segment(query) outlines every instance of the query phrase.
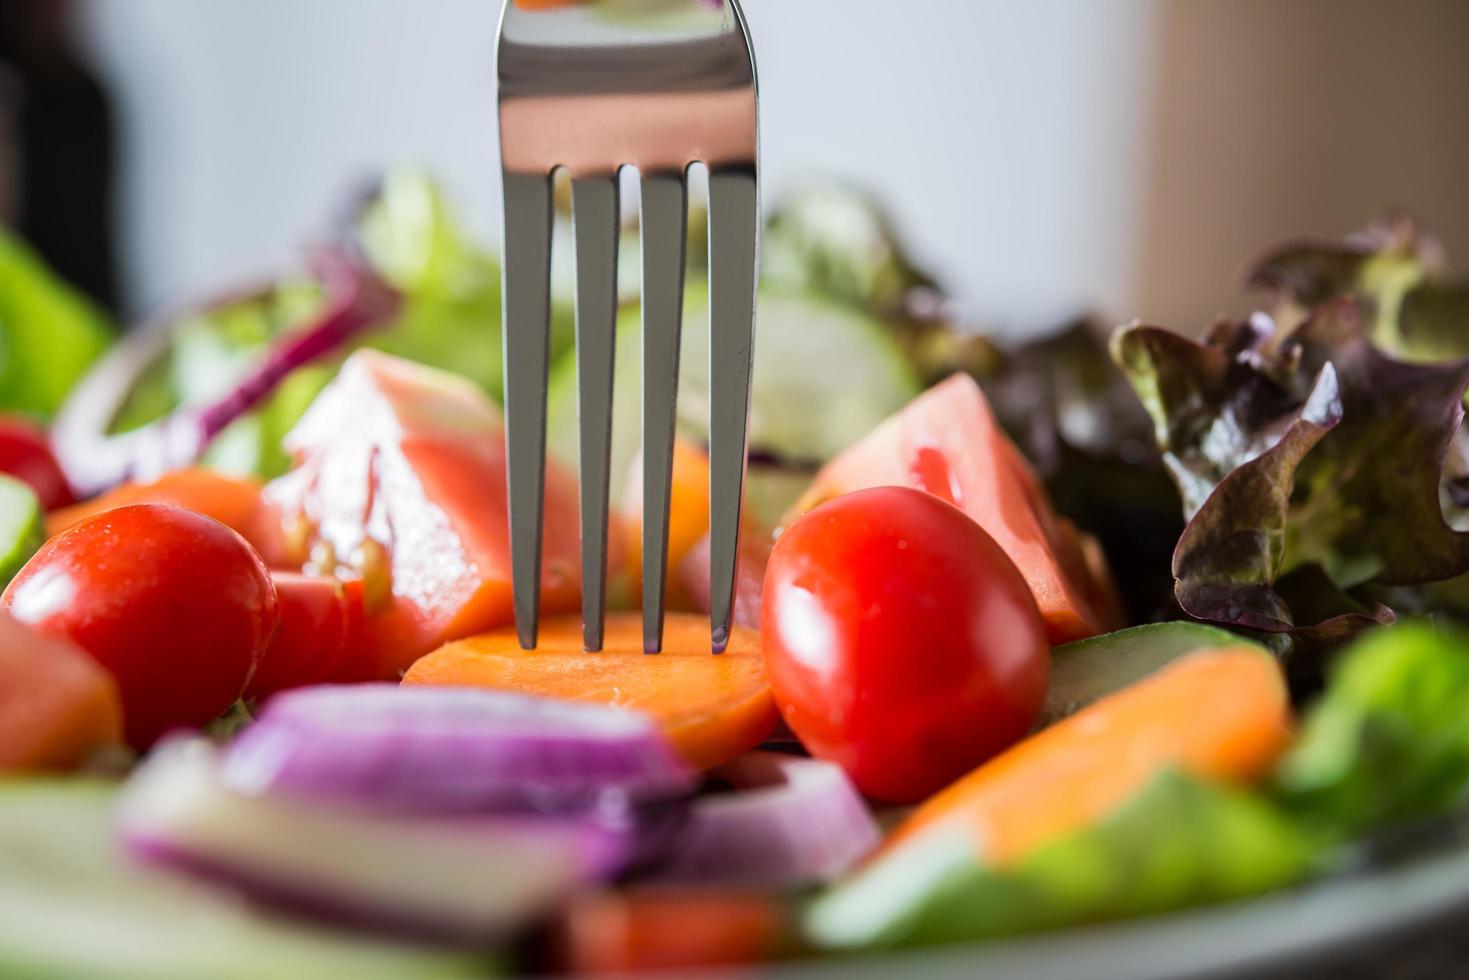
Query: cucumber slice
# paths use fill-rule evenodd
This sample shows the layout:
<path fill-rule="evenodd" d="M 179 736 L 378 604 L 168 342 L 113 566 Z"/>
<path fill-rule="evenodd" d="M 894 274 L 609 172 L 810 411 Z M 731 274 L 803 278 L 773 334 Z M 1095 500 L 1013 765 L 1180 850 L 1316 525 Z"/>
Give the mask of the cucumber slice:
<path fill-rule="evenodd" d="M 813 481 L 815 473 L 813 468 L 766 463 L 753 461 L 747 466 L 745 493 L 746 507 L 756 520 L 759 527 L 767 529 L 777 528 L 784 517 Z"/>
<path fill-rule="evenodd" d="M 922 389 L 902 349 L 882 324 L 858 312 L 809 294 L 765 291 L 760 296 L 749 438 L 751 449 L 786 461 L 823 462 L 840 453 L 915 397 Z M 708 354 L 707 295 L 690 295 L 691 315 L 686 317 L 681 363 L 679 421 L 691 435 L 706 436 L 708 415 Z"/>
<path fill-rule="evenodd" d="M 44 540 L 44 527 L 43 514 L 38 498 L 30 486 L 14 478 L 0 474 L 0 588 L 7 584 L 36 551 Z"/>
<path fill-rule="evenodd" d="M 1172 660 L 1198 649 L 1260 645 L 1225 630 L 1197 623 L 1179 621 L 1138 626 L 1064 644 L 1053 649 L 1050 682 L 1040 724 L 1049 725 L 1108 695 L 1116 692 L 1151 674 Z"/>
<path fill-rule="evenodd" d="M 810 294 L 762 291 L 759 304 L 749 443 L 752 451 L 787 460 L 819 464 L 834 456 L 916 396 L 922 390 L 903 350 L 882 324 L 855 311 Z M 640 445 L 640 311 L 634 306 L 619 316 L 616 348 L 611 492 L 615 503 L 620 499 L 628 468 Z M 693 441 L 706 441 L 708 413 L 708 293 L 703 284 L 690 283 L 686 289 L 678 413 L 680 432 Z M 548 445 L 552 455 L 575 468 L 578 442 L 575 357 L 568 353 L 553 369 L 548 400 Z"/>
<path fill-rule="evenodd" d="M 640 444 L 641 331 L 636 315 L 619 315 L 615 343 L 610 494 L 613 508 L 617 507 L 623 494 L 627 473 Z M 547 449 L 549 454 L 573 472 L 578 472 L 579 431 L 578 416 L 577 369 L 574 349 L 557 360 L 551 368 L 548 386 L 547 424 Z"/>
<path fill-rule="evenodd" d="M 206 977 L 222 980 L 297 977 L 464 977 L 485 975 L 488 965 L 480 959 L 302 925 L 256 912 L 228 894 L 129 866 L 112 845 L 113 786 L 103 782 L 43 780 L 0 784 L 0 975 L 47 978 L 137 978 L 141 980 L 195 980 Z"/>

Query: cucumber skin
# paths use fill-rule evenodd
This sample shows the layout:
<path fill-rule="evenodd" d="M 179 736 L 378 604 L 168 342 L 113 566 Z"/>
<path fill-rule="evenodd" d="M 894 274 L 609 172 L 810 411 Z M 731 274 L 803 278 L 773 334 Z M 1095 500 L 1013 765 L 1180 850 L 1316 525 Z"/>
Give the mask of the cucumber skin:
<path fill-rule="evenodd" d="M 4 474 L 0 474 L 0 535 L 11 535 L 8 540 L 0 539 L 0 589 L 4 588 L 41 546 L 45 538 L 43 513 L 38 498 L 28 485 Z M 11 514 L 18 515 L 18 519 L 11 520 Z"/>
<path fill-rule="evenodd" d="M 0 779 L 0 904 L 24 901 L 57 939 L 51 948 L 33 932 L 14 933 L 4 915 L 0 915 L 0 977 L 54 980 L 285 980 L 315 976 L 465 978 L 503 975 L 495 957 L 475 952 L 403 945 L 381 937 L 337 931 L 264 914 L 240 903 L 237 897 L 171 876 L 142 871 L 126 863 L 112 844 L 112 810 L 118 784 L 95 778 Z M 145 930 L 151 942 L 130 942 L 110 951 L 96 948 L 118 929 Z M 179 929 L 178 947 L 165 948 Z"/>
<path fill-rule="evenodd" d="M 850 445 L 923 391 L 910 359 L 887 326 L 861 312 L 814 293 L 762 287 L 758 309 L 749 442 L 751 453 L 766 453 L 813 469 Z M 615 369 L 611 499 L 614 507 L 620 504 L 628 467 L 641 441 L 639 403 L 641 321 L 637 306 L 625 307 L 618 316 Z M 707 287 L 690 282 L 685 295 L 685 326 L 679 398 L 679 432 L 695 443 L 707 438 L 703 420 L 707 411 L 707 337 Z M 548 454 L 575 470 L 578 460 L 576 356 L 570 351 L 555 361 L 550 370 L 547 424 Z M 852 351 L 861 350 L 864 364 L 882 367 L 883 390 L 862 392 L 863 418 L 831 409 L 832 400 L 821 396 L 822 384 L 850 392 L 850 375 L 833 366 Z M 827 323 L 833 360 L 815 366 L 805 345 L 811 342 L 809 323 Z M 771 390 L 791 390 L 803 374 L 813 379 L 810 387 L 800 392 L 806 404 L 772 409 Z M 826 420 L 810 412 L 811 403 L 828 407 Z M 819 431 L 819 443 L 809 437 Z"/>
<path fill-rule="evenodd" d="M 1247 646 L 1259 648 L 1264 656 L 1269 652 L 1257 643 L 1218 627 L 1186 621 L 1173 621 L 1132 627 L 1060 645 L 1053 650 L 1051 680 L 1040 722 L 1042 727 L 1056 722 L 1080 709 L 1145 677 L 1178 657 L 1200 649 Z"/>

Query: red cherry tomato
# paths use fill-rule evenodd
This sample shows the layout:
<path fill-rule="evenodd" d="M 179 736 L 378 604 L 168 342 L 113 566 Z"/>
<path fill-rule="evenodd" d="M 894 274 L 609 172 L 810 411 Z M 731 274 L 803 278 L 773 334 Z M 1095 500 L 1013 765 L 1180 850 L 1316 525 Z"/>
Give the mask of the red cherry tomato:
<path fill-rule="evenodd" d="M 11 475 L 30 485 L 47 511 L 73 503 L 75 498 L 42 430 L 26 420 L 15 416 L 0 416 L 0 471 Z"/>
<path fill-rule="evenodd" d="M 361 657 L 364 625 L 363 583 L 359 580 L 343 582 L 331 578 L 284 571 L 272 572 L 281 620 L 245 692 L 248 698 L 262 698 L 282 690 L 333 680 L 350 671 L 351 663 Z"/>
<path fill-rule="evenodd" d="M 141 750 L 173 726 L 200 726 L 223 712 L 239 697 L 276 628 L 279 615 L 274 588 L 261 558 L 236 532 L 203 515 L 164 505 L 135 505 L 115 509 L 85 520 L 47 542 L 7 587 L 0 603 L 13 617 L 43 633 L 64 637 L 88 652 L 115 676 L 122 699 L 126 739 Z"/>
<path fill-rule="evenodd" d="M 763 587 L 762 638 L 769 681 L 782 715 L 810 752 L 842 766 L 866 796 L 892 803 L 918 802 L 1025 735 L 1038 718 L 1049 678 L 1049 650 L 1044 624 L 1024 579 L 993 539 L 959 509 L 929 494 L 903 487 L 877 487 L 838 497 L 800 518 L 776 541 Z"/>

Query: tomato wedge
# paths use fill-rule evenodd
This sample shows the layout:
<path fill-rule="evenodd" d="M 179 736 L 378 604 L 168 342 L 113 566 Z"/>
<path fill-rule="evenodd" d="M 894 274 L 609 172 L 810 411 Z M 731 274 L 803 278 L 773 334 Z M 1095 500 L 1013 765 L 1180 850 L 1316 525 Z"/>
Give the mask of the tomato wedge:
<path fill-rule="evenodd" d="M 783 522 L 787 524 L 826 500 L 861 489 L 889 484 L 924 490 L 960 508 L 996 541 L 1026 579 L 1046 623 L 1052 644 L 1102 633 L 1115 626 L 1114 613 L 1097 600 L 1107 589 L 1094 583 L 1079 541 L 1054 512 L 1032 470 L 999 425 L 977 383 L 967 375 L 956 375 L 927 391 L 825 467 Z"/>

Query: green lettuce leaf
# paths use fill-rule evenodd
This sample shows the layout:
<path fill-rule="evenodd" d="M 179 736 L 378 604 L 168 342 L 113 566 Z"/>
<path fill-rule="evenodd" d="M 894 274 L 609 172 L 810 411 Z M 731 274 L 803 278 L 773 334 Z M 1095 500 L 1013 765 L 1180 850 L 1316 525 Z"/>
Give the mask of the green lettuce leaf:
<path fill-rule="evenodd" d="M 114 422 L 113 431 L 124 432 L 152 423 L 180 406 L 206 406 L 230 388 L 262 357 L 274 339 L 309 320 L 320 300 L 320 290 L 310 281 L 284 280 L 189 313 L 174 325 L 172 341 L 162 357 L 138 380 Z M 294 372 L 257 408 L 231 423 L 209 446 L 202 461 L 222 472 L 270 477 L 285 472 L 290 464 L 280 445 L 282 438 L 332 373 L 323 366 L 313 365 Z"/>
<path fill-rule="evenodd" d="M 903 346 L 916 372 L 929 385 L 959 370 L 983 377 L 998 368 L 1000 352 L 985 336 L 957 324 L 943 292 L 933 277 L 912 260 L 901 240 L 895 223 L 873 198 L 849 186 L 825 182 L 801 188 L 787 195 L 770 210 L 761 243 L 762 285 L 779 291 L 812 293 L 851 306 L 886 324 Z"/>
<path fill-rule="evenodd" d="M 1469 783 L 1469 633 L 1435 629 L 1423 623 L 1407 623 L 1370 633 L 1342 652 L 1335 664 L 1325 693 L 1309 712 L 1298 741 L 1279 764 L 1276 778 L 1277 796 L 1283 805 L 1326 840 L 1346 840 L 1397 822 L 1442 812 L 1462 801 Z"/>
<path fill-rule="evenodd" d="M 1275 317 L 1285 327 L 1303 321 L 1314 307 L 1334 299 L 1350 297 L 1359 307 L 1368 338 L 1378 347 L 1404 360 L 1433 362 L 1469 356 L 1469 281 L 1453 278 L 1442 244 L 1408 214 L 1393 214 L 1340 241 L 1297 241 L 1273 248 L 1251 266 L 1247 279 L 1251 286 L 1271 292 L 1276 300 Z"/>
<path fill-rule="evenodd" d="M 502 391 L 500 268 L 493 254 L 475 244 L 463 230 L 437 186 L 419 172 L 401 171 L 388 174 L 354 217 L 346 235 L 404 298 L 396 321 L 364 337 L 361 343 L 469 377 L 498 399 Z M 138 380 L 114 427 L 121 432 L 150 422 L 180 406 L 207 404 L 234 385 L 278 338 L 312 318 L 321 300 L 321 288 L 311 279 L 289 277 L 194 311 L 176 323 L 166 355 Z M 294 371 L 260 407 L 235 421 L 211 443 L 204 462 L 225 472 L 277 476 L 290 466 L 280 443 L 350 350 L 335 358 Z M 553 326 L 553 355 L 571 345 L 570 319 L 560 315 Z"/>
<path fill-rule="evenodd" d="M 0 227 L 0 410 L 20 411 L 44 419 L 57 410 L 74 384 L 110 344 L 111 327 L 102 313 L 48 269 L 39 257 L 10 232 Z"/>
<path fill-rule="evenodd" d="M 887 868 L 881 859 L 816 900 L 805 919 L 809 936 L 819 947 L 878 948 L 968 941 L 1126 918 L 1250 896 L 1293 883 L 1308 874 L 1317 856 L 1314 845 L 1279 808 L 1255 794 L 1206 782 L 1178 772 L 1165 773 L 1096 826 L 1045 845 L 1010 869 L 990 870 L 974 861 L 972 846 L 959 835 L 951 842 L 932 834 L 933 853 L 911 855 L 912 845 L 894 856 L 909 860 L 909 869 Z"/>
<path fill-rule="evenodd" d="M 499 401 L 503 396 L 501 324 L 501 272 L 496 256 L 473 242 L 458 222 L 438 186 L 419 172 L 403 171 L 389 174 L 358 222 L 358 236 L 374 265 L 406 299 L 399 321 L 370 341 L 369 346 L 469 377 Z M 553 324 L 551 354 L 553 358 L 571 346 L 573 327 L 568 315 L 562 311 Z"/>
<path fill-rule="evenodd" d="M 1174 552 L 1175 595 L 1184 611 L 1198 618 L 1278 633 L 1295 632 L 1319 640 L 1334 640 L 1391 616 L 1384 606 L 1356 606 L 1346 590 L 1368 584 L 1438 582 L 1469 570 L 1469 536 L 1449 525 L 1441 500 L 1445 460 L 1462 418 L 1469 363 L 1411 364 L 1389 357 L 1366 340 L 1355 303 L 1341 300 L 1318 308 L 1295 330 L 1281 331 L 1260 314 L 1245 323 L 1219 325 L 1197 343 L 1154 327 L 1125 327 L 1113 337 L 1113 353 L 1154 421 L 1156 439 L 1184 500 L 1189 522 Z M 1323 602 L 1322 578 L 1312 580 L 1308 605 L 1317 611 L 1336 605 L 1339 612 L 1325 620 L 1306 620 L 1278 586 L 1289 573 L 1315 565 L 1339 594 Z"/>

